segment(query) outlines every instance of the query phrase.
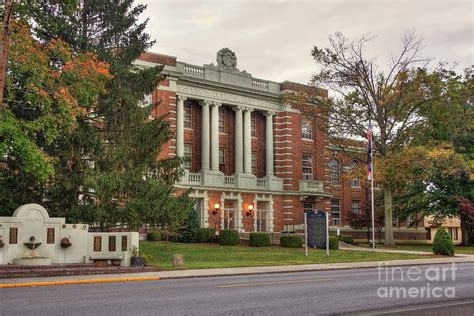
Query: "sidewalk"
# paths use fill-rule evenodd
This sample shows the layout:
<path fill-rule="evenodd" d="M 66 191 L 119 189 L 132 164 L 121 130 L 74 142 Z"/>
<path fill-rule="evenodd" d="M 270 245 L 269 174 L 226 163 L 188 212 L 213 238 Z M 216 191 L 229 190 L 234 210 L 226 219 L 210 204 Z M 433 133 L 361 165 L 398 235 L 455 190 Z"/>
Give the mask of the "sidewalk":
<path fill-rule="evenodd" d="M 474 263 L 474 256 L 454 257 L 404 260 L 375 261 L 367 262 L 336 263 L 326 264 L 316 264 L 298 265 L 276 266 L 250 267 L 227 268 L 211 269 L 179 270 L 126 274 L 92 275 L 50 277 L 34 278 L 4 279 L 0 280 L 0 284 L 12 284 L 31 283 L 38 282 L 38 286 L 44 285 L 48 282 L 66 282 L 68 281 L 86 283 L 117 282 L 155 280 L 204 277 L 241 275 L 278 273 L 299 272 L 367 268 L 376 268 L 381 265 L 386 267 L 395 266 L 429 265 L 436 264 L 463 263 Z"/>

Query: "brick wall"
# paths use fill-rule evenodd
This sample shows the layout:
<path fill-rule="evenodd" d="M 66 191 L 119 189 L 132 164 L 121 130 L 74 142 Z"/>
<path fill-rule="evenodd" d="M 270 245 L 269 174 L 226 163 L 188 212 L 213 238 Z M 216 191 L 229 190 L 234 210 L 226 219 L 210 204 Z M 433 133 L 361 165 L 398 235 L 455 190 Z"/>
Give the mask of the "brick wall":
<path fill-rule="evenodd" d="M 162 65 L 176 66 L 176 57 L 153 53 L 144 53 L 137 59 L 140 60 L 145 61 Z"/>

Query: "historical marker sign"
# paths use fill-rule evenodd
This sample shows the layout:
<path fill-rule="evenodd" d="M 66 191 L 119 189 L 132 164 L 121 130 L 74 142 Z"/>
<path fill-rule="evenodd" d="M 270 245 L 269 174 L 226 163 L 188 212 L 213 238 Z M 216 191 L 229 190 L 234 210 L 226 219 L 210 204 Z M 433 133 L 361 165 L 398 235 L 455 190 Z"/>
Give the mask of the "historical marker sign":
<path fill-rule="evenodd" d="M 320 211 L 306 213 L 307 227 L 307 238 L 308 246 L 322 248 L 326 248 L 326 223 L 327 225 L 326 216 L 326 212 Z"/>

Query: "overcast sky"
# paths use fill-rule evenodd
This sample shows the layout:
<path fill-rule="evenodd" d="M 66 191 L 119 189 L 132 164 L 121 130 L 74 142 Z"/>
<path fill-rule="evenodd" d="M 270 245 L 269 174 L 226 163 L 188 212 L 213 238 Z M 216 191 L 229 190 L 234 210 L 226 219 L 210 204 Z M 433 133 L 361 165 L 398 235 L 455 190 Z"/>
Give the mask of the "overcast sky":
<path fill-rule="evenodd" d="M 181 61 L 199 65 L 215 62 L 217 50 L 227 46 L 237 54 L 239 70 L 246 70 L 255 77 L 281 82 L 285 80 L 307 83 L 317 69 L 310 54 L 313 46 L 326 47 L 328 43 L 328 35 L 339 31 L 349 38 L 354 38 L 369 33 L 376 36 L 369 47 L 371 53 L 381 63 L 388 61 L 391 53 L 396 53 L 400 46 L 401 38 L 406 31 L 415 30 L 419 36 L 423 36 L 425 45 L 423 56 L 433 58 L 434 65 L 441 60 L 459 63 L 458 70 L 474 64 L 473 57 L 474 50 L 473 39 L 473 2 L 454 0 L 437 1 L 423 0 L 377 0 L 373 1 L 339 0 L 326 1 L 316 0 L 255 0 L 251 1 L 237 0 L 206 1 L 194 0 L 141 0 L 137 2 L 149 5 L 144 16 L 150 18 L 147 31 L 157 42 L 151 51 L 175 56 Z"/>

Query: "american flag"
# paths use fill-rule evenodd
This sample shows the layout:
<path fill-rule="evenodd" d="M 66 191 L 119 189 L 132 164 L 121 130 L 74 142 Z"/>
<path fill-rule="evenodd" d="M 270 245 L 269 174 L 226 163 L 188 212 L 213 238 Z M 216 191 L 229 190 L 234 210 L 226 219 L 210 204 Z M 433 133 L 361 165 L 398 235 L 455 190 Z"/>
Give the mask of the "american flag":
<path fill-rule="evenodd" d="M 368 144 L 367 158 L 368 168 L 368 180 L 372 180 L 373 165 L 372 160 L 372 128 L 370 120 L 367 134 Z"/>

